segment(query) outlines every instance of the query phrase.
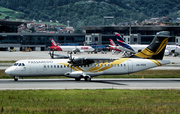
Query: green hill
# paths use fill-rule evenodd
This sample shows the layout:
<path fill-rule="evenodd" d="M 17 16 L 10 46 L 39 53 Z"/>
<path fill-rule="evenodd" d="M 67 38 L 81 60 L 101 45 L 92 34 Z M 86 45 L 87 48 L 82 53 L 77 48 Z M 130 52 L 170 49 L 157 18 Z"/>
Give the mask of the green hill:
<path fill-rule="evenodd" d="M 123 0 L 1 0 L 0 2 L 0 6 L 7 8 L 12 9 L 12 10 L 1 12 L 2 15 L 1 18 L 8 16 L 10 16 L 10 18 L 19 18 L 29 20 L 33 20 L 31 19 L 46 21 L 48 22 L 53 19 L 54 23 L 57 19 L 60 23 L 65 24 L 67 24 L 68 19 L 70 22 L 70 26 L 72 26 L 76 28 L 80 26 L 103 25 L 108 25 L 113 23 L 118 24 L 121 22 L 128 22 L 131 20 L 138 20 L 139 22 L 145 19 L 153 17 L 160 17 L 165 16 L 174 19 L 180 16 L 180 5 L 179 0 Z M 104 21 L 103 18 L 105 16 L 114 16 L 114 20 L 108 20 Z M 23 12 L 24 13 L 19 13 L 19 12 Z"/>
<path fill-rule="evenodd" d="M 22 16 L 20 15 L 26 15 L 24 13 L 17 11 L 16 11 L 6 8 L 0 6 L 0 12 L 1 16 L 0 14 L 0 19 L 9 19 L 9 18 L 13 20 L 18 19 Z"/>

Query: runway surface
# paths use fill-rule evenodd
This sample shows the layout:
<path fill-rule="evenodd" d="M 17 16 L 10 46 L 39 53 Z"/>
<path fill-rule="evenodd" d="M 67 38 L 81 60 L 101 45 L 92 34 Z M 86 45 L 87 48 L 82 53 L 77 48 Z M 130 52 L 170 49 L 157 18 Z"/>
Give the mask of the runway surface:
<path fill-rule="evenodd" d="M 92 79 L 92 81 L 91 82 L 87 82 L 83 80 L 79 81 L 75 81 L 74 79 L 18 79 L 20 80 L 16 82 L 12 79 L 0 79 L 0 90 L 27 90 L 50 89 L 180 89 L 180 79 Z"/>

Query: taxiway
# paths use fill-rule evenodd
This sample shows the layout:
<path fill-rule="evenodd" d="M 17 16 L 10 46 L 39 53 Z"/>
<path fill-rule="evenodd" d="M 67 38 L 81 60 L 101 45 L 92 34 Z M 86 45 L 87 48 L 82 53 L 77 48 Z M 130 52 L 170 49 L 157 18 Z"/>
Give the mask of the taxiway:
<path fill-rule="evenodd" d="M 91 82 L 87 82 L 83 80 L 79 81 L 75 81 L 74 79 L 18 79 L 20 80 L 16 82 L 12 79 L 1 79 L 0 82 L 0 90 L 30 90 L 49 89 L 180 89 L 180 79 L 97 79 L 93 78 Z"/>

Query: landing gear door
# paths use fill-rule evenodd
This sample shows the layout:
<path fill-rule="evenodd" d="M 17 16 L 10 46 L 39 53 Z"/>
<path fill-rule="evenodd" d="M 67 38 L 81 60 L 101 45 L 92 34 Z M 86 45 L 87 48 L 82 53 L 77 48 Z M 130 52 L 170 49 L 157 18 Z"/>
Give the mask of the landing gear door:
<path fill-rule="evenodd" d="M 131 65 L 133 65 L 131 60 L 128 60 L 128 73 L 134 72 L 133 71 L 133 66 Z"/>

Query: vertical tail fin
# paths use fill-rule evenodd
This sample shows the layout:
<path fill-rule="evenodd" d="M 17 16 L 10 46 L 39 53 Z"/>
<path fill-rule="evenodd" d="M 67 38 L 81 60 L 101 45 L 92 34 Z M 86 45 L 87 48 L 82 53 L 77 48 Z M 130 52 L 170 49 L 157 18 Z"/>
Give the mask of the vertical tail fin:
<path fill-rule="evenodd" d="M 131 56 L 131 58 L 143 58 L 154 59 L 158 59 L 162 60 L 164 55 L 164 53 L 168 40 L 170 32 L 166 31 L 160 31 L 162 32 L 158 32 L 154 38 L 150 45 L 140 52 L 136 54 Z"/>
<path fill-rule="evenodd" d="M 116 35 L 117 40 L 119 45 L 122 46 L 122 47 L 127 49 L 131 52 L 135 53 L 133 49 L 130 45 L 126 44 L 125 42 L 119 33 L 115 33 Z"/>
<path fill-rule="evenodd" d="M 126 42 L 124 40 L 119 33 L 115 33 L 116 37 L 119 41 L 120 42 Z"/>
<path fill-rule="evenodd" d="M 58 46 L 54 40 L 52 38 L 51 41 L 52 46 Z"/>
<path fill-rule="evenodd" d="M 111 46 L 116 46 L 116 45 L 112 39 L 109 39 L 110 41 Z"/>

